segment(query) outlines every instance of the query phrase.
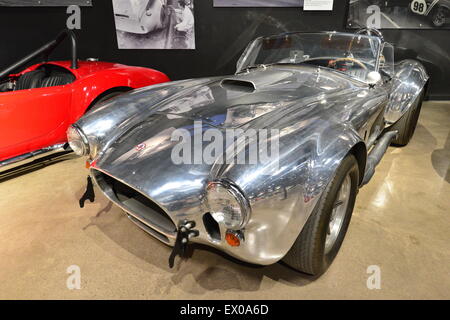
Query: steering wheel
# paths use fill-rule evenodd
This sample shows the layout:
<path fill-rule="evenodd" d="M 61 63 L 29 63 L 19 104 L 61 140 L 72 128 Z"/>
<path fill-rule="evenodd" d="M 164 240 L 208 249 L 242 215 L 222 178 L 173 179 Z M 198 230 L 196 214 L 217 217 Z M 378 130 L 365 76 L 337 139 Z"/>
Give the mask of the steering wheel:
<path fill-rule="evenodd" d="M 328 65 L 328 67 L 332 67 L 331 66 L 336 64 L 337 62 L 348 61 L 358 64 L 359 66 L 365 70 L 368 70 L 367 66 L 359 60 L 358 60 L 354 58 L 347 57 L 345 58 L 340 58 L 333 60 L 330 61 Z"/>

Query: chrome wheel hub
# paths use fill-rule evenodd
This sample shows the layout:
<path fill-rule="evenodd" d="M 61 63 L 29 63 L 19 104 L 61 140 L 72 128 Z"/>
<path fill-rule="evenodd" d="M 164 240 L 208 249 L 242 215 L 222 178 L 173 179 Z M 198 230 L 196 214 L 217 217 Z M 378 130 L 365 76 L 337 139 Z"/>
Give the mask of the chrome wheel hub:
<path fill-rule="evenodd" d="M 445 14 L 442 12 L 438 12 L 435 17 L 434 22 L 437 25 L 443 25 L 445 22 Z"/>
<path fill-rule="evenodd" d="M 328 254 L 334 246 L 342 227 L 346 214 L 350 198 L 351 189 L 352 183 L 349 173 L 345 178 L 337 195 L 331 215 L 327 231 L 326 239 L 325 244 L 325 254 Z"/>

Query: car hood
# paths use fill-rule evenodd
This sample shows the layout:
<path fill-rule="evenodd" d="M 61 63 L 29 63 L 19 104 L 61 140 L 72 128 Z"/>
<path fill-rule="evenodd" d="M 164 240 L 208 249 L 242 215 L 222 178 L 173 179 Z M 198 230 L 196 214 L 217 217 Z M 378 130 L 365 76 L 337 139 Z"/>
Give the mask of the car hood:
<path fill-rule="evenodd" d="M 203 163 L 202 159 L 196 157 L 193 143 L 191 159 L 199 159 L 199 164 L 183 165 L 176 164 L 173 160 L 173 149 L 180 142 L 172 136 L 176 130 L 184 129 L 191 136 L 202 135 L 207 129 L 248 128 L 260 128 L 269 127 L 295 110 L 297 115 L 304 108 L 303 119 L 298 119 L 298 123 L 307 126 L 308 121 L 302 121 L 315 114 L 316 118 L 319 110 L 311 112 L 311 108 L 320 108 L 325 103 L 318 103 L 342 95 L 347 95 L 358 89 L 345 78 L 326 72 L 321 72 L 314 68 L 307 67 L 292 70 L 287 68 L 273 68 L 227 77 L 184 81 L 140 90 L 121 97 L 81 120 L 79 124 L 90 140 L 104 141 L 100 155 L 96 160 L 93 167 L 117 178 L 148 196 L 169 212 L 175 212 L 180 200 L 192 204 L 193 209 L 199 205 L 199 199 L 211 174 L 212 164 Z M 123 120 L 114 120 L 121 123 L 109 122 L 103 115 L 114 114 Z M 106 123 L 112 128 L 109 132 L 101 132 Z"/>
<path fill-rule="evenodd" d="M 277 114 L 281 111 L 292 106 L 306 105 L 332 97 L 351 93 L 355 88 L 348 79 L 343 76 L 311 67 L 293 68 L 274 67 L 266 70 L 261 70 L 225 77 L 217 78 L 201 85 L 195 85 L 182 90 L 152 107 L 151 113 L 165 114 L 168 121 L 182 118 L 186 119 L 201 121 L 217 128 L 235 128 L 242 127 L 260 118 Z M 142 116 L 142 114 L 136 114 L 131 116 Z"/>

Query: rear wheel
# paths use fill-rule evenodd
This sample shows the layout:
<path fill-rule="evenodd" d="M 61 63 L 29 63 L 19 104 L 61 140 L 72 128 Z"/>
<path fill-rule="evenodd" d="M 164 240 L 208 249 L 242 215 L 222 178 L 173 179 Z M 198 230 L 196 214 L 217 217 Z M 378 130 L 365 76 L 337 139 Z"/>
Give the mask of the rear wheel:
<path fill-rule="evenodd" d="M 414 134 L 419 118 L 424 96 L 424 91 L 422 90 L 418 97 L 413 105 L 405 115 L 403 115 L 401 119 L 391 127 L 391 131 L 397 130 L 399 133 L 397 139 L 393 140 L 392 144 L 398 146 L 406 146 L 410 141 Z"/>
<path fill-rule="evenodd" d="M 290 266 L 295 269 L 302 272 L 317 276 L 325 272 L 331 264 L 338 252 L 344 239 L 352 215 L 359 183 L 359 171 L 356 159 L 353 155 L 348 155 L 342 162 L 337 170 L 333 179 L 329 184 L 323 193 L 314 211 L 308 220 L 293 246 L 283 260 Z"/>

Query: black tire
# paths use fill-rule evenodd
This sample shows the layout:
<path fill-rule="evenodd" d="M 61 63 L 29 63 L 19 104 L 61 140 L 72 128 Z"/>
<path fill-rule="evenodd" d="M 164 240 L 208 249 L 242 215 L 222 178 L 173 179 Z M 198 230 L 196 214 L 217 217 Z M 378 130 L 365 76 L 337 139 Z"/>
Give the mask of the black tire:
<path fill-rule="evenodd" d="M 447 21 L 447 17 L 448 13 L 447 9 L 443 7 L 438 7 L 433 13 L 431 18 L 432 20 L 433 25 L 436 27 L 441 27 L 445 25 Z"/>
<path fill-rule="evenodd" d="M 287 264 L 296 270 L 316 276 L 323 274 L 328 268 L 336 256 L 342 244 L 350 222 L 358 189 L 359 181 L 359 170 L 356 158 L 351 153 L 342 161 L 333 178 L 323 193 L 314 211 L 311 215 L 294 244 L 283 260 Z M 339 192 L 343 183 L 349 175 L 351 184 L 348 203 L 336 239 L 326 253 L 325 247 L 328 229 L 333 210 L 335 207 Z"/>
<path fill-rule="evenodd" d="M 397 130 L 399 133 L 397 138 L 392 141 L 392 145 L 397 146 L 401 146 L 399 147 L 405 146 L 409 143 L 415 132 L 420 114 L 423 102 L 424 94 L 424 90 L 422 90 L 418 97 L 414 103 L 414 104 L 407 113 L 403 115 L 401 119 L 391 127 L 390 131 Z"/>

